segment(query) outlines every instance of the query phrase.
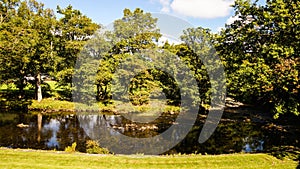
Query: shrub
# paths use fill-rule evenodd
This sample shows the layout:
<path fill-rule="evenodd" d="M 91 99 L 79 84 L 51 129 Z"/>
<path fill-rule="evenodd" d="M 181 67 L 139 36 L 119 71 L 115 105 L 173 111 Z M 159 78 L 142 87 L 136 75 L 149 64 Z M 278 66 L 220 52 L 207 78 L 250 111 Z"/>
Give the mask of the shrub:
<path fill-rule="evenodd" d="M 88 140 L 86 143 L 86 149 L 87 153 L 92 154 L 110 154 L 109 150 L 106 148 L 104 148 L 100 147 L 99 143 L 95 141 L 91 140 Z"/>
<path fill-rule="evenodd" d="M 75 141 L 72 145 L 65 148 L 65 152 L 72 153 L 76 152 L 76 148 L 77 144 Z"/>

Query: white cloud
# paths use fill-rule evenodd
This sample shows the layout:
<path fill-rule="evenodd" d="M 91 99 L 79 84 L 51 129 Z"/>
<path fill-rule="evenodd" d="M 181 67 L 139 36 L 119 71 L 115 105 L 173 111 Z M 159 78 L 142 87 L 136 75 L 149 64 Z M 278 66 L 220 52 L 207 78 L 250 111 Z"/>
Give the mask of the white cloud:
<path fill-rule="evenodd" d="M 233 8 L 229 7 L 234 3 L 234 0 L 173 0 L 171 3 L 171 0 L 159 0 L 160 4 L 163 6 L 161 10 L 163 12 L 170 12 L 170 10 L 174 11 L 176 13 L 186 16 L 198 18 L 214 18 L 228 16 Z"/>
<path fill-rule="evenodd" d="M 234 23 L 234 21 L 239 20 L 240 20 L 239 15 L 235 16 L 233 16 L 229 17 L 226 21 L 226 25 L 229 25 Z M 217 33 L 222 31 L 223 28 L 224 30 L 225 26 L 225 25 L 221 27 L 218 27 L 217 29 Z"/>
<path fill-rule="evenodd" d="M 171 0 L 159 0 L 159 1 L 162 6 L 161 12 L 167 13 L 171 12 L 170 11 Z"/>
<path fill-rule="evenodd" d="M 235 15 L 237 16 L 232 16 L 227 19 L 226 24 L 228 25 L 233 24 L 236 20 L 240 20 L 239 15 Z"/>

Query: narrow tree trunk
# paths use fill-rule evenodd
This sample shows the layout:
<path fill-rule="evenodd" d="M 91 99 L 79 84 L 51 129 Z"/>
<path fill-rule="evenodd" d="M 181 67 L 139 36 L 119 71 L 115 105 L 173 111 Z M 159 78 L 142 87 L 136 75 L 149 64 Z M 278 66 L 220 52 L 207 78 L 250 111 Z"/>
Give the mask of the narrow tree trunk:
<path fill-rule="evenodd" d="M 26 86 L 23 78 L 20 78 L 19 84 L 18 89 L 19 87 L 19 99 L 23 99 L 25 96 L 24 90 L 25 86 Z"/>
<path fill-rule="evenodd" d="M 25 103 L 24 104 L 25 94 L 24 88 L 26 87 L 26 83 L 27 83 L 23 77 L 24 77 L 24 75 L 21 71 L 19 82 L 17 84 L 18 90 L 19 88 L 18 99 L 14 101 L 16 102 L 18 106 L 18 110 L 20 108 L 22 112 L 26 113 L 28 110 L 28 105 L 29 104 Z"/>
<path fill-rule="evenodd" d="M 41 82 L 41 74 L 42 73 L 38 72 L 36 78 L 35 82 L 36 80 L 36 99 L 39 103 L 42 99 L 42 95 Z"/>
<path fill-rule="evenodd" d="M 100 85 L 98 84 L 96 85 L 97 89 L 97 96 L 96 94 L 97 101 L 100 101 L 101 97 L 100 99 Z"/>

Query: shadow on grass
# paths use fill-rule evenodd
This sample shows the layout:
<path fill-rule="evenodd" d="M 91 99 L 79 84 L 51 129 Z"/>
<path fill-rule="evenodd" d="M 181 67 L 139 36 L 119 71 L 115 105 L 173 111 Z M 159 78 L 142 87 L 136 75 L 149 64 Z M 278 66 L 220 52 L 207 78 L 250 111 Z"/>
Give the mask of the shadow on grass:
<path fill-rule="evenodd" d="M 3 89 L 5 90 L 0 90 L 0 110 L 4 111 L 8 111 L 12 110 L 15 111 L 28 112 L 28 106 L 32 104 L 32 100 L 35 99 L 35 91 L 34 89 L 30 89 L 24 90 L 23 97 L 21 97 L 20 92 L 19 90 L 13 89 Z M 51 97 L 52 97 L 50 86 L 47 84 L 42 84 L 42 93 L 44 98 Z"/>
<path fill-rule="evenodd" d="M 274 147 L 272 151 L 271 150 L 270 154 L 279 159 L 284 160 L 282 159 L 287 158 L 298 162 L 298 167 L 297 165 L 296 169 L 300 169 L 300 148 L 295 147 L 291 146 L 281 146 L 283 147 L 278 148 L 280 147 Z"/>

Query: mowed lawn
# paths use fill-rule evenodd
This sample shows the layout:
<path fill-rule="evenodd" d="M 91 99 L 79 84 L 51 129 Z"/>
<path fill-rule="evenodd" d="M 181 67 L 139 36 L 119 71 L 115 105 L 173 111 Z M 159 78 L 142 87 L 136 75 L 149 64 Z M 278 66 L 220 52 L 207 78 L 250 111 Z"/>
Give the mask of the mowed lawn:
<path fill-rule="evenodd" d="M 129 156 L 121 155 L 91 155 L 79 153 L 69 154 L 62 152 L 26 150 L 22 150 L 0 149 L 0 168 L 26 168 L 47 169 L 51 168 L 72 169 L 112 168 L 116 169 L 139 168 L 153 168 L 157 169 L 162 168 L 166 168 L 170 169 L 177 168 L 186 169 L 190 168 L 205 169 L 213 168 L 230 169 L 240 168 L 243 169 L 296 169 L 298 164 L 297 162 L 288 159 L 280 160 L 266 154 L 243 154 L 221 155 L 196 155 L 164 156 L 153 156 L 133 155 Z"/>

